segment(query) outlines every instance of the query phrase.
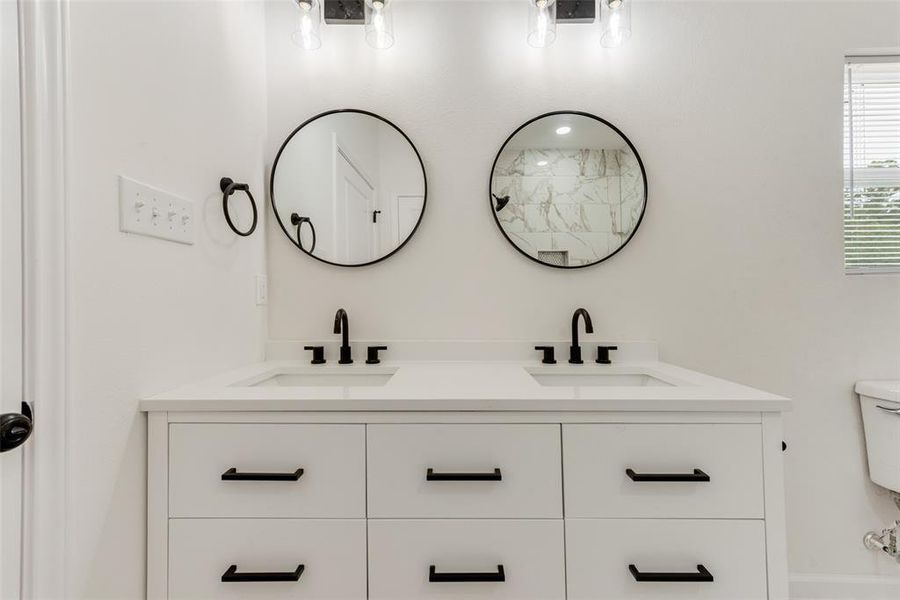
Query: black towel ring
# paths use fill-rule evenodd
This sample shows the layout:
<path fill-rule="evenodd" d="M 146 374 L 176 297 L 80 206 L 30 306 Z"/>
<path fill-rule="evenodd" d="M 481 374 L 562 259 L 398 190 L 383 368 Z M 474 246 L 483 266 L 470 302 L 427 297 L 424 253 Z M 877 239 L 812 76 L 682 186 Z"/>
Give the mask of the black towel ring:
<path fill-rule="evenodd" d="M 223 209 L 226 221 L 229 226 L 237 235 L 245 237 L 250 236 L 255 230 L 258 220 L 258 213 L 256 203 L 250 191 L 248 183 L 235 183 L 231 178 L 223 177 L 220 181 L 220 188 L 223 193 Z M 253 217 L 251 226 L 247 231 L 243 232 L 237 229 L 231 218 L 229 210 L 229 197 L 236 191 L 244 191 L 248 196 L 252 210 Z"/>
<path fill-rule="evenodd" d="M 314 251 L 316 244 L 316 231 L 314 225 L 309 217 L 301 217 L 296 213 L 292 213 L 290 218 L 292 225 L 297 226 L 297 243 L 300 249 L 310 254 Z M 312 236 L 312 243 L 310 249 L 306 250 L 303 245 L 300 233 L 303 223 L 307 223 L 310 228 Z"/>

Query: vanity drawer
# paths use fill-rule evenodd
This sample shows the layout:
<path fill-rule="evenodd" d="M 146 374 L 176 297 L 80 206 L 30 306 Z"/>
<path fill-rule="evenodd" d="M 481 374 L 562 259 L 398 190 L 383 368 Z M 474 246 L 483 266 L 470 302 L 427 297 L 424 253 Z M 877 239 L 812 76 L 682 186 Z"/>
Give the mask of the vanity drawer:
<path fill-rule="evenodd" d="M 563 520 L 369 520 L 369 598 L 388 600 L 446 598 L 536 600 L 564 600 L 565 593 Z"/>
<path fill-rule="evenodd" d="M 611 517 L 724 518 L 763 518 L 763 485 L 761 431 L 757 424 L 713 424 L 583 425 L 563 425 L 566 517 Z"/>
<path fill-rule="evenodd" d="M 271 599 L 290 598 L 323 600 L 328 599 L 365 599 L 367 591 L 366 548 L 366 520 L 204 519 L 171 519 L 169 523 L 168 585 L 169 599 Z M 304 565 L 297 581 L 221 581 L 232 565 L 236 566 L 229 578 L 242 579 L 273 579 L 272 574 L 288 579 L 295 577 L 299 566 Z"/>
<path fill-rule="evenodd" d="M 169 436 L 169 515 L 175 517 L 248 517 L 365 518 L 365 425 L 225 424 L 172 424 Z"/>
<path fill-rule="evenodd" d="M 560 435 L 559 425 L 369 425 L 367 437 L 368 453 L 368 515 L 372 518 L 559 518 L 562 514 Z"/>
<path fill-rule="evenodd" d="M 568 598 L 588 600 L 614 599 L 619 600 L 665 600 L 672 599 L 759 600 L 767 598 L 764 521 L 754 520 L 694 520 L 566 519 L 566 551 Z M 713 581 L 695 581 L 710 575 Z"/>

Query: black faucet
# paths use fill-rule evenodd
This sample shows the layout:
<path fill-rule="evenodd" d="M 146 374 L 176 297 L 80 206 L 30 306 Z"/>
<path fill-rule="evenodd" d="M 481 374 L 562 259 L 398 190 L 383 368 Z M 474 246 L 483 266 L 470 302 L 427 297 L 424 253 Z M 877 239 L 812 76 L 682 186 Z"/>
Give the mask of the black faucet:
<path fill-rule="evenodd" d="M 572 340 L 570 348 L 570 357 L 568 362 L 572 364 L 583 364 L 582 356 L 578 336 L 578 321 L 579 317 L 584 317 L 585 331 L 587 334 L 593 333 L 593 328 L 591 318 L 586 309 L 582 308 L 578 308 L 574 313 L 572 319 Z"/>
<path fill-rule="evenodd" d="M 348 316 L 346 312 L 343 308 L 339 308 L 335 315 L 333 334 L 342 334 L 342 344 L 340 348 L 340 353 L 339 364 L 349 364 L 353 363 L 351 352 L 351 348 L 349 344 L 349 331 Z"/>

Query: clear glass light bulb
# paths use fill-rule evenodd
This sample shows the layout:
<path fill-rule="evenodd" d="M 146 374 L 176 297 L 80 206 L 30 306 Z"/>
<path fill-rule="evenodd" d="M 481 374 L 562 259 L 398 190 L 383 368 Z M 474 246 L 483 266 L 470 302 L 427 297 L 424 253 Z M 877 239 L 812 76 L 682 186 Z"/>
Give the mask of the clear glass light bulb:
<path fill-rule="evenodd" d="M 374 48 L 379 49 L 383 49 L 390 48 L 394 42 L 394 37 L 392 21 L 392 9 L 390 0 L 365 0 L 365 19 L 366 39 L 368 44 Z"/>
<path fill-rule="evenodd" d="M 601 45 L 605 47 L 618 47 L 631 36 L 631 6 L 632 0 L 601 0 Z"/>
<path fill-rule="evenodd" d="M 556 34 L 556 5 L 555 0 L 530 0 L 529 15 L 529 24 L 527 40 L 528 44 L 534 47 L 546 47 L 554 42 Z"/>
<path fill-rule="evenodd" d="M 297 45 L 307 50 L 313 50 L 321 47 L 321 39 L 319 34 L 320 12 L 320 7 L 319 0 L 298 0 L 297 2 L 300 12 L 298 29 L 292 34 L 292 41 Z"/>

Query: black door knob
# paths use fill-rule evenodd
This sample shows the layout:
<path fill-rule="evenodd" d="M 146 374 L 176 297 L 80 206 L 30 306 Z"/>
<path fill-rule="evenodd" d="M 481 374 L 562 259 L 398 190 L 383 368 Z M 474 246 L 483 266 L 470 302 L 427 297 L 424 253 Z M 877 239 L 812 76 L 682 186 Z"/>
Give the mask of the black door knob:
<path fill-rule="evenodd" d="M 31 435 L 33 428 L 33 423 L 30 417 L 20 413 L 5 413 L 0 416 L 0 452 L 5 452 L 16 448 L 24 443 Z"/>

